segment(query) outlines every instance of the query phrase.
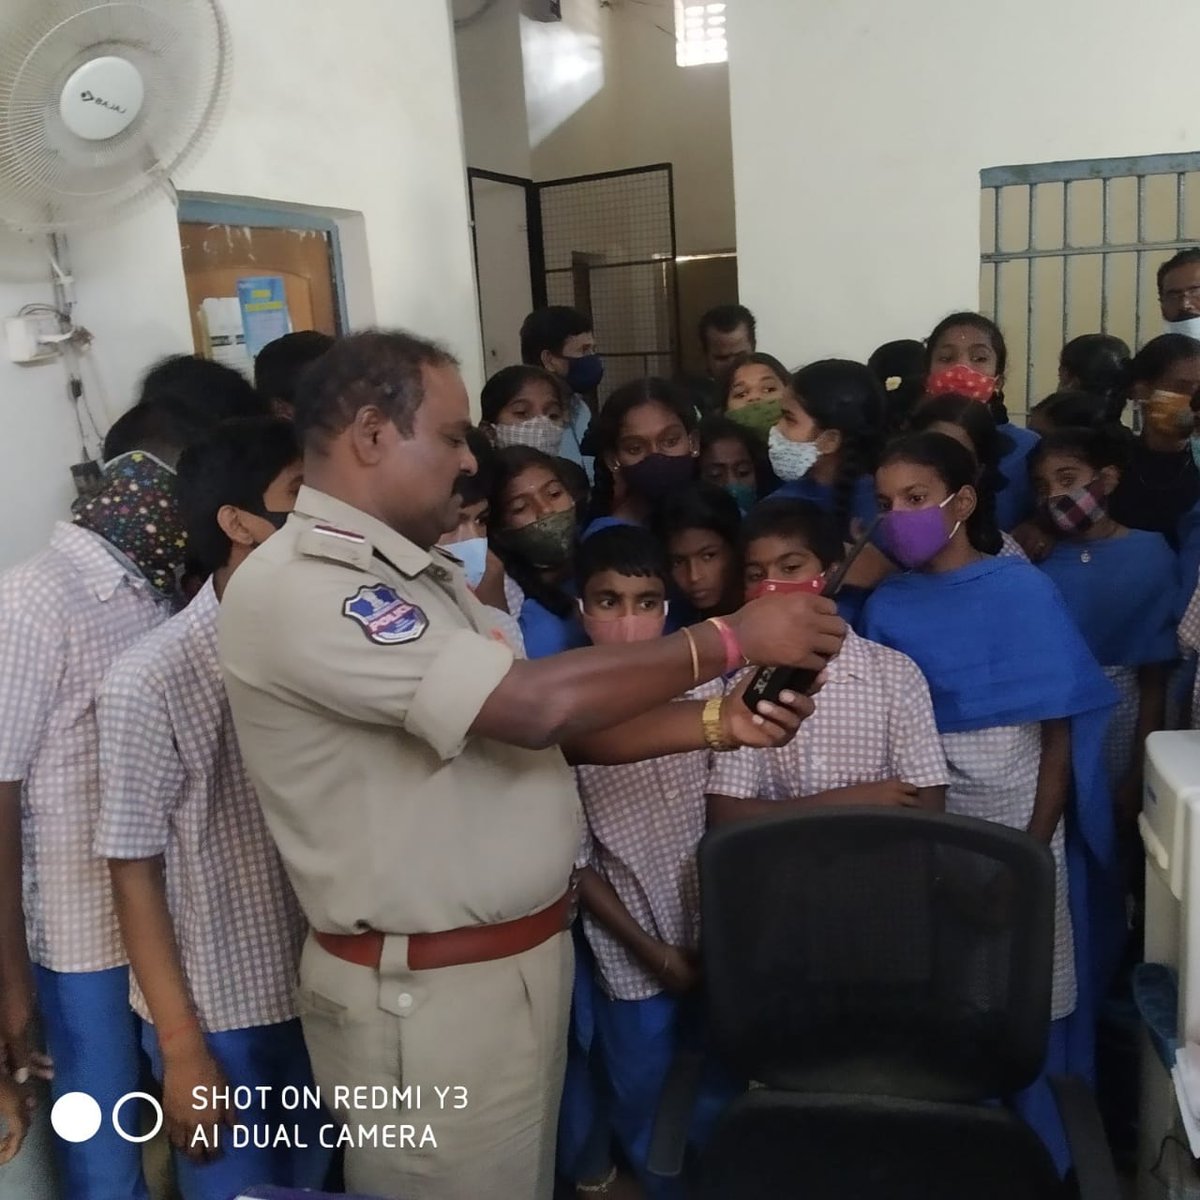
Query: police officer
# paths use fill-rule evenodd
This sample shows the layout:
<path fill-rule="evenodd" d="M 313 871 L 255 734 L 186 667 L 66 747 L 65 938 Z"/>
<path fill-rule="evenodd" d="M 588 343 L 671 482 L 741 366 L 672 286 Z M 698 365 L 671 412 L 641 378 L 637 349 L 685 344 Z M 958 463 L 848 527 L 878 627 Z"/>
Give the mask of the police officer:
<path fill-rule="evenodd" d="M 230 582 L 220 610 L 220 651 L 241 748 L 312 931 L 301 964 L 300 1006 L 316 1080 L 344 1125 L 349 1190 L 402 1198 L 548 1200 L 553 1188 L 553 1144 L 572 977 L 568 884 L 580 834 L 579 801 L 560 743 L 601 755 L 620 758 L 623 721 L 631 758 L 731 743 L 779 744 L 811 706 L 803 697 L 754 719 L 739 702 L 703 708 L 666 702 L 745 659 L 820 668 L 839 648 L 844 631 L 831 602 L 807 595 L 759 600 L 732 617 L 649 643 L 581 650 L 534 662 L 518 661 L 465 585 L 460 569 L 434 544 L 457 520 L 456 478 L 475 469 L 465 438 L 470 422 L 468 398 L 454 358 L 435 345 L 401 333 L 368 332 L 342 339 L 308 370 L 298 394 L 296 420 L 305 451 L 305 485 L 286 527 L 250 557 Z M 665 705 L 663 719 L 631 720 Z"/>

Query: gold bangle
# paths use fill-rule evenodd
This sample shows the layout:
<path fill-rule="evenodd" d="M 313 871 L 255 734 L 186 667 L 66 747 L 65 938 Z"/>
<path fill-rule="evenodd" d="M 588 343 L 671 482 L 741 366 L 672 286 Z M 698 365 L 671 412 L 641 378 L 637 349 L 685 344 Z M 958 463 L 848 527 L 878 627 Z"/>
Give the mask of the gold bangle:
<path fill-rule="evenodd" d="M 700 669 L 698 649 L 693 635 L 687 627 L 682 627 L 681 631 L 685 637 L 689 646 L 693 676 L 692 685 L 694 687 L 700 683 Z"/>
<path fill-rule="evenodd" d="M 730 751 L 735 748 L 726 741 L 721 721 L 721 715 L 724 701 L 724 697 L 714 697 L 705 702 L 701 715 L 704 738 L 709 749 L 718 752 Z"/>

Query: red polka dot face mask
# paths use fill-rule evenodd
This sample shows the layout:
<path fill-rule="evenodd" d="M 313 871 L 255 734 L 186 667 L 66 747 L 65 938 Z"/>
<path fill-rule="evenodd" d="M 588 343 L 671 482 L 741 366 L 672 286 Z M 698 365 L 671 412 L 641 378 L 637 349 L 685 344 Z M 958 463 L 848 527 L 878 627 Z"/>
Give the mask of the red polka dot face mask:
<path fill-rule="evenodd" d="M 963 396 L 984 403 L 990 400 L 996 393 L 998 385 L 997 378 L 962 363 L 931 373 L 926 381 L 926 391 L 930 398 L 950 394 Z"/>
<path fill-rule="evenodd" d="M 106 463 L 103 483 L 98 493 L 77 511 L 75 523 L 94 532 L 123 553 L 145 576 L 158 591 L 167 596 L 176 595 L 177 572 L 185 562 L 186 535 L 176 501 L 175 472 L 150 453 L 135 450 Z"/>

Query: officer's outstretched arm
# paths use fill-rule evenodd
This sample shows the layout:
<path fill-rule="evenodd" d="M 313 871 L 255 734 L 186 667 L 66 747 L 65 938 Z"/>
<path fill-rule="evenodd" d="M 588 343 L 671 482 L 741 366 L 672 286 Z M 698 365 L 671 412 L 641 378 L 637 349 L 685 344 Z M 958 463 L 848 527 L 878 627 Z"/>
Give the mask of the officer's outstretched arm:
<path fill-rule="evenodd" d="M 611 728 L 573 738 L 561 746 L 571 765 L 615 765 L 706 749 L 710 746 L 704 728 L 702 714 L 706 702 L 702 700 L 672 701 Z M 814 711 L 811 696 L 820 688 L 821 678 L 807 696 L 796 696 L 786 692 L 787 702 L 778 705 L 763 701 L 757 708 L 758 720 L 741 699 L 755 672 L 747 670 L 734 688 L 727 691 L 721 706 L 722 741 L 731 748 L 774 748 L 784 745 L 794 737 L 802 721 Z"/>
<path fill-rule="evenodd" d="M 596 731 L 609 729 L 669 702 L 698 683 L 714 679 L 728 670 L 728 649 L 716 627 L 708 622 L 690 628 L 698 658 L 695 675 L 687 635 L 680 633 L 651 642 L 581 649 L 534 661 L 517 661 L 485 700 L 470 728 L 470 733 L 533 749 L 569 742 Z M 808 595 L 776 595 L 757 600 L 727 618 L 746 661 L 761 665 L 799 666 L 819 672 L 839 650 L 846 629 L 830 599 Z"/>

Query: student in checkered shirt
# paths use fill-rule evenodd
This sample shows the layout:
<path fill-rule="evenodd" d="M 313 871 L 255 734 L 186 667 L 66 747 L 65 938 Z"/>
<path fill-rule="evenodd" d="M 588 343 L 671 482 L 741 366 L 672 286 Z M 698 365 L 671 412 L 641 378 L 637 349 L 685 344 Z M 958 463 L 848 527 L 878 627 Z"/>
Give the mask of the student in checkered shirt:
<path fill-rule="evenodd" d="M 949 777 L 926 682 L 918 667 L 905 655 L 850 632 L 839 655 L 829 663 L 825 685 L 815 698 L 815 712 L 790 744 L 776 749 L 743 749 L 715 758 L 707 782 L 709 823 L 718 824 L 780 811 L 781 807 L 806 808 L 840 805 L 887 805 L 942 810 Z M 845 551 L 833 522 L 813 503 L 779 498 L 759 504 L 746 520 L 742 530 L 743 564 L 747 600 L 774 591 L 819 591 Z"/>
<path fill-rule="evenodd" d="M 0 1066 L 21 1081 L 40 1066 L 32 1052 L 35 1004 L 54 1069 L 52 1098 L 78 1091 L 93 1096 L 106 1118 L 93 1138 L 77 1143 L 54 1140 L 64 1195 L 74 1200 L 147 1197 L 139 1147 L 122 1139 L 107 1118 L 120 1098 L 140 1085 L 137 1019 L 130 1008 L 128 969 L 113 909 L 107 869 L 91 850 L 99 799 L 99 766 L 95 698 L 106 670 L 122 652 L 170 616 L 187 545 L 175 498 L 175 460 L 196 428 L 190 414 L 167 396 L 129 410 L 109 432 L 100 491 L 78 506 L 73 521 L 56 523 L 46 549 L 0 575 L 0 1002 Z"/>
<path fill-rule="evenodd" d="M 118 919 L 133 973 L 132 1003 L 145 1022 L 141 1040 L 162 1088 L 166 1131 L 175 1151 L 177 1181 L 184 1200 L 222 1200 L 254 1184 L 320 1187 L 332 1156 L 317 1137 L 326 1114 L 316 1105 L 285 1111 L 280 1097 L 284 1087 L 312 1088 L 312 1074 L 293 1000 L 306 925 L 242 762 L 216 654 L 218 607 L 227 583 L 240 564 L 287 520 L 301 482 L 300 454 L 290 422 L 261 417 L 227 422 L 181 456 L 178 489 L 192 558 L 211 576 L 187 608 L 124 653 L 109 670 L 98 698 L 101 793 L 94 852 L 109 862 Z M 254 1106 L 234 1112 L 213 1091 L 245 1086 L 256 1090 Z M 229 1124 L 258 1130 L 246 1146 L 235 1146 Z M 275 1144 L 277 1131 L 299 1129 L 291 1147 Z"/>
<path fill-rule="evenodd" d="M 1048 847 L 1056 865 L 1055 943 L 1050 1033 L 1043 1075 L 1016 1100 L 1018 1109 L 1045 1141 L 1063 1172 L 1071 1158 L 1047 1074 L 1093 1074 L 1096 1001 L 1106 993 L 1123 949 L 1126 927 L 1115 849 L 1112 797 L 1105 771 L 1103 742 L 1117 698 L 1054 583 L 1040 570 L 1013 557 L 993 557 L 982 549 L 975 486 L 978 466 L 966 448 L 943 434 L 926 431 L 897 441 L 886 450 L 875 478 L 883 515 L 880 531 L 884 548 L 905 570 L 882 583 L 866 603 L 861 624 L 867 636 L 911 655 L 928 681 L 937 725 L 951 772 L 947 810 L 1023 830 Z"/>
<path fill-rule="evenodd" d="M 586 935 L 594 955 L 599 987 L 592 997 L 601 1060 L 612 1094 L 610 1122 L 648 1197 L 682 1196 L 680 1181 L 651 1176 L 645 1171 L 652 1125 L 666 1075 L 690 1015 L 681 1006 L 700 981 L 696 952 L 699 914 L 695 852 L 705 828 L 704 789 L 711 752 L 695 750 L 627 765 L 576 768 L 587 827 L 578 880 Z M 664 553 L 649 532 L 633 526 L 615 526 L 595 533 L 580 546 L 577 568 L 582 624 L 593 645 L 651 640 L 661 636 L 667 614 L 668 569 Z M 714 1079 L 700 1097 L 695 1132 L 700 1137 L 730 1096 Z M 725 689 L 720 679 L 693 689 L 680 699 L 717 699 Z"/>

